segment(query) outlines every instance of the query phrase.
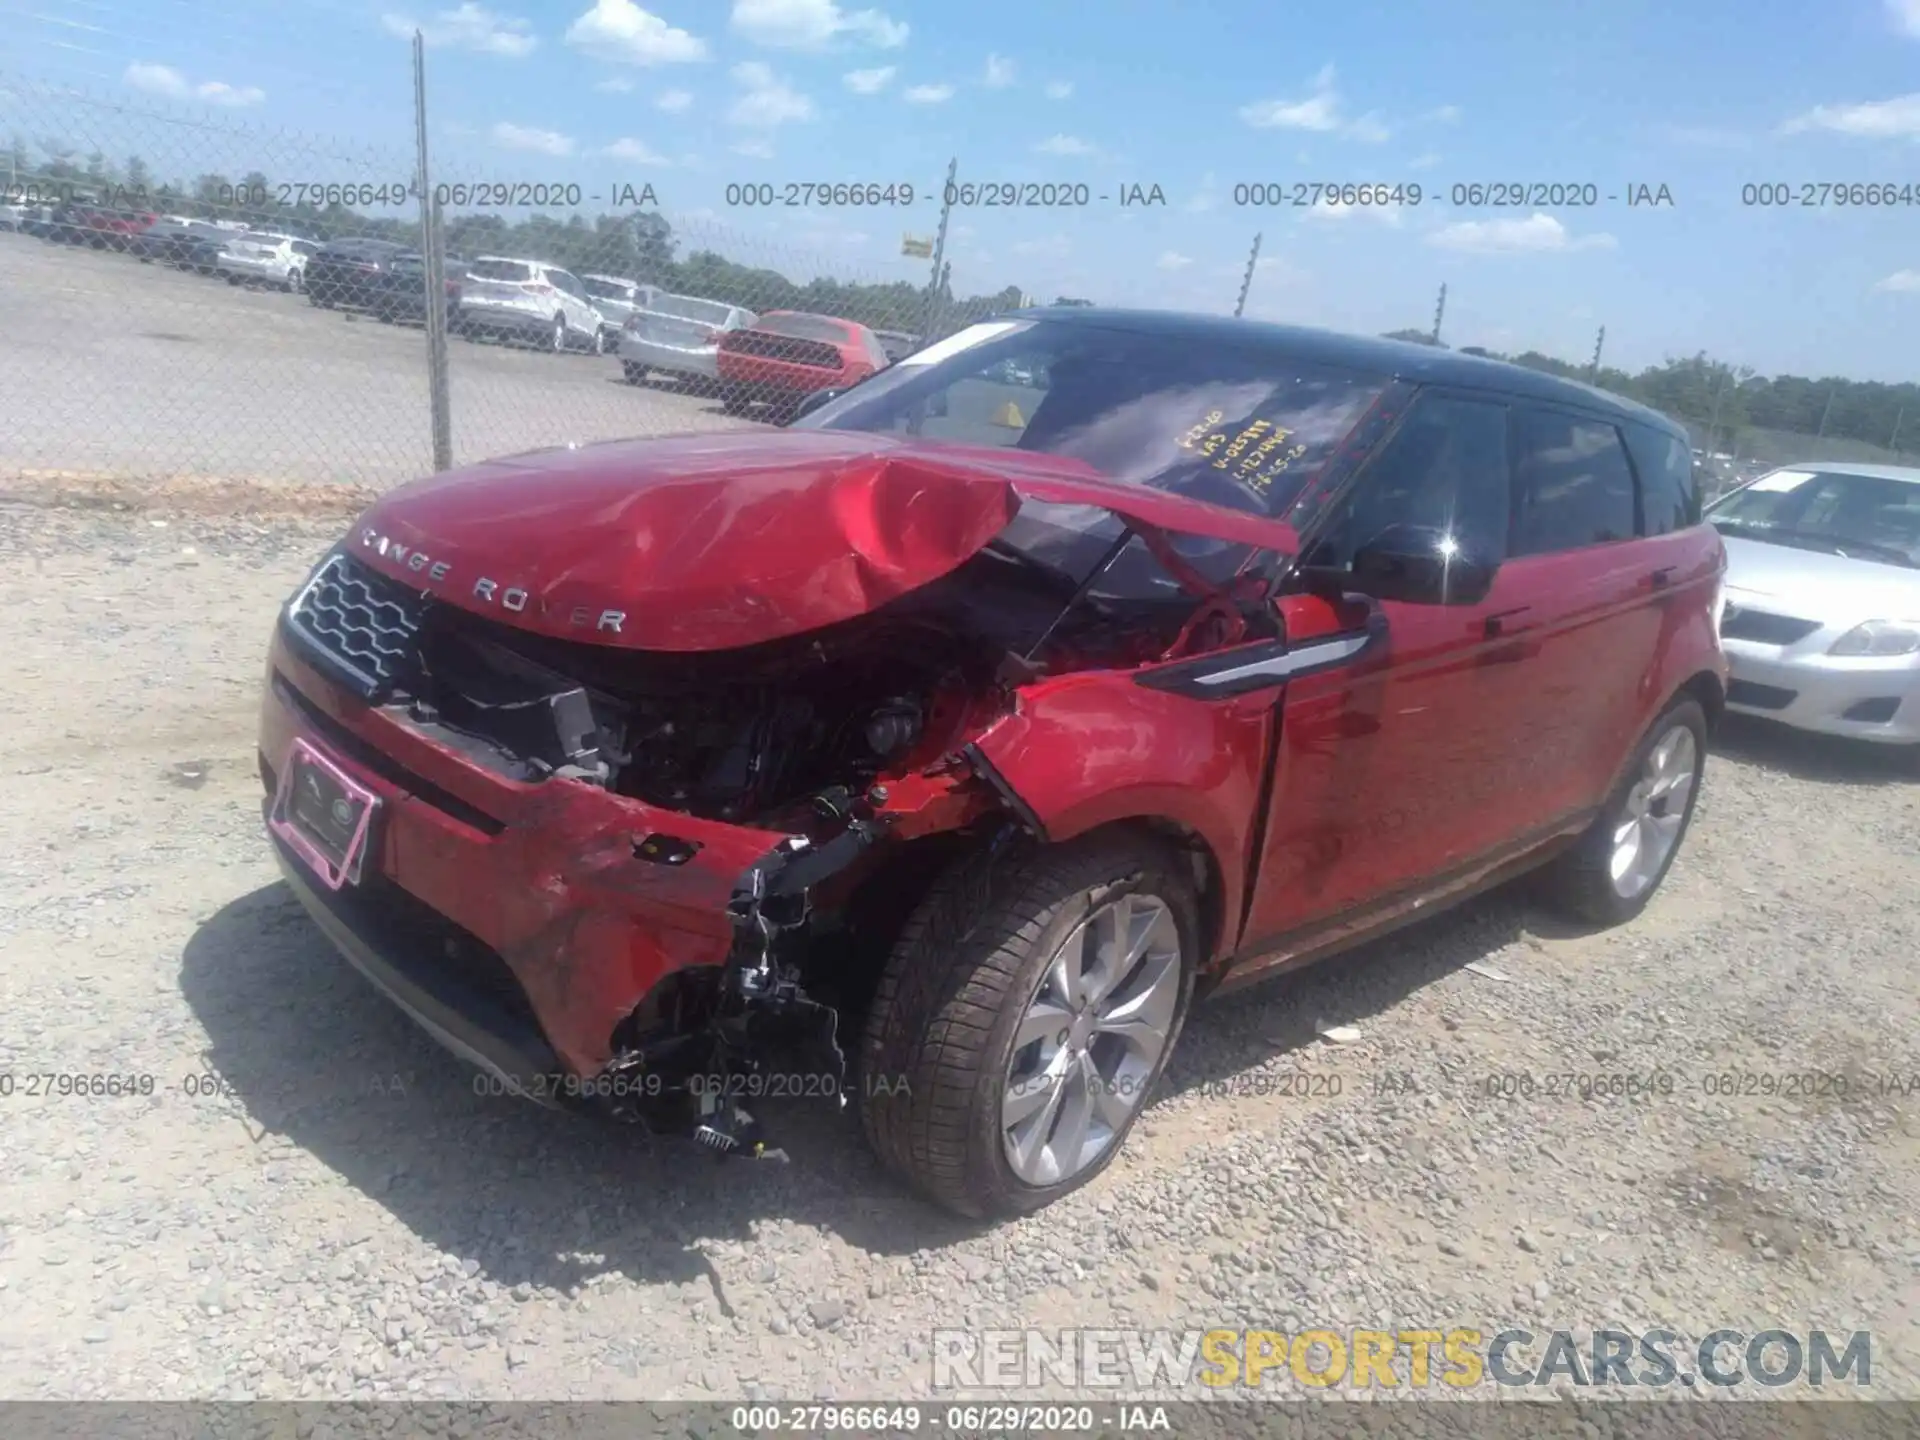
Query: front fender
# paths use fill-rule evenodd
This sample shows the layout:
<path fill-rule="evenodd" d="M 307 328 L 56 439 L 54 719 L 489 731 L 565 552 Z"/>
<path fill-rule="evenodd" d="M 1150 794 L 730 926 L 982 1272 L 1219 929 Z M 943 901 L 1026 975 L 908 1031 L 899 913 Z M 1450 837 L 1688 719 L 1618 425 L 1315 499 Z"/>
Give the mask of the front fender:
<path fill-rule="evenodd" d="M 1221 933 L 1214 939 L 1216 959 L 1235 944 L 1276 709 L 1274 690 L 1211 701 L 1140 686 L 1129 673 L 1095 672 L 1042 681 L 1021 689 L 1016 710 L 981 733 L 973 746 L 1024 817 L 1050 842 L 1063 842 L 1103 825 L 1130 820 L 1168 821 L 1206 844 L 1220 880 Z"/>

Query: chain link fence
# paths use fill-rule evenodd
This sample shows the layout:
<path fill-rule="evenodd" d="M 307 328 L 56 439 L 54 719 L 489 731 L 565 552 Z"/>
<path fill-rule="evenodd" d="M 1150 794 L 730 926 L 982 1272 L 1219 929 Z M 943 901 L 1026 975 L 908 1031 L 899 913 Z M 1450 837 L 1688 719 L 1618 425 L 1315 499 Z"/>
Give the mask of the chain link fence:
<path fill-rule="evenodd" d="M 647 186 L 491 181 L 457 158 L 428 171 L 415 145 L 358 146 L 144 102 L 136 104 L 0 75 L 0 123 L 10 135 L 0 236 L 0 411 L 0 478 L 77 477 L 326 482 L 383 488 L 447 465 L 568 443 L 783 422 L 810 393 L 852 383 L 924 343 L 1026 299 L 1016 291 L 970 298 L 908 279 L 865 271 L 804 244 L 757 236 L 703 214 L 667 214 Z"/>

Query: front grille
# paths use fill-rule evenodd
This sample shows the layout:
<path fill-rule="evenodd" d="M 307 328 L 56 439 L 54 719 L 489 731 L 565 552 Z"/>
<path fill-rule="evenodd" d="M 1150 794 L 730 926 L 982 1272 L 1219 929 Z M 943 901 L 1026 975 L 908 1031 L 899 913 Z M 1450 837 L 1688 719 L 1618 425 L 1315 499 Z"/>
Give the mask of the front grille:
<path fill-rule="evenodd" d="M 828 343 L 782 336 L 750 330 L 734 332 L 723 342 L 724 348 L 735 353 L 837 371 L 842 367 L 842 358 L 838 349 Z"/>
<path fill-rule="evenodd" d="M 423 603 L 421 594 L 364 566 L 345 553 L 330 557 L 289 607 L 287 621 L 299 638 L 356 681 L 368 697 L 384 692 L 413 666 Z"/>
<path fill-rule="evenodd" d="M 1796 698 L 1797 691 L 1735 679 L 1729 683 L 1726 696 L 1728 703 L 1757 709 L 1774 710 L 1783 709 Z"/>
<path fill-rule="evenodd" d="M 1795 643 L 1819 629 L 1821 623 L 1752 609 L 1729 606 L 1723 616 L 1722 637 L 1783 646 Z"/>

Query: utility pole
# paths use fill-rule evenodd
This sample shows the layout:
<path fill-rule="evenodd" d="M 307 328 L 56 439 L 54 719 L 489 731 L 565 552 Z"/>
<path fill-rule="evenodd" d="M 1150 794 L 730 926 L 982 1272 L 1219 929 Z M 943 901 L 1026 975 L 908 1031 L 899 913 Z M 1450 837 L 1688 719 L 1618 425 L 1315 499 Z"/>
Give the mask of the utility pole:
<path fill-rule="evenodd" d="M 1437 346 L 1441 343 L 1440 339 L 1447 294 L 1447 286 L 1443 283 L 1440 288 L 1433 326 L 1432 335 L 1432 343 Z"/>
<path fill-rule="evenodd" d="M 1891 451 L 1898 452 L 1898 442 L 1904 419 L 1905 408 L 1903 404 L 1897 413 L 1895 426 L 1888 447 Z"/>
<path fill-rule="evenodd" d="M 450 394 L 447 365 L 447 320 L 439 228 L 439 207 L 435 204 L 429 158 L 423 33 L 416 29 L 413 39 L 413 50 L 421 245 L 428 356 L 431 437 L 434 472 L 452 469 Z"/>
<path fill-rule="evenodd" d="M 1588 384 L 1596 384 L 1606 332 L 1603 325 L 1599 330 L 1589 371 Z"/>
<path fill-rule="evenodd" d="M 1816 434 L 1817 438 L 1824 437 L 1837 389 L 1837 387 L 1831 388 Z"/>
<path fill-rule="evenodd" d="M 1706 449 L 1710 457 L 1715 451 L 1715 445 L 1718 429 L 1720 411 L 1728 380 L 1728 372 L 1723 370 L 1720 383 L 1715 392 L 1709 427 Z"/>
<path fill-rule="evenodd" d="M 957 156 L 950 161 L 942 197 L 942 209 L 931 260 L 931 271 L 925 317 L 922 326 L 922 341 L 930 343 L 933 339 L 941 283 L 944 273 L 944 249 L 947 237 L 957 174 Z"/>
<path fill-rule="evenodd" d="M 1242 318 L 1251 283 L 1255 271 L 1263 237 L 1256 233 L 1234 311 L 1234 318 Z"/>

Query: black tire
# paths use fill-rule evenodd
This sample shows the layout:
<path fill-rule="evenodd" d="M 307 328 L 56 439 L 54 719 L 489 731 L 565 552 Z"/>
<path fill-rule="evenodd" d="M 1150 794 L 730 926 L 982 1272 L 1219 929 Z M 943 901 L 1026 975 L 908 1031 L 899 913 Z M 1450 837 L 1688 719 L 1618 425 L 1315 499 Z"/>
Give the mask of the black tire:
<path fill-rule="evenodd" d="M 639 363 L 628 361 L 622 361 L 622 372 L 626 383 L 634 385 L 640 384 L 646 376 L 648 367 Z"/>
<path fill-rule="evenodd" d="M 1659 890 L 1684 845 L 1701 787 L 1707 751 L 1708 727 L 1703 707 L 1691 697 L 1676 700 L 1655 720 L 1636 747 L 1620 781 L 1591 826 L 1575 846 L 1555 859 L 1541 874 L 1541 888 L 1548 903 L 1576 921 L 1602 927 L 1623 924 L 1641 913 Z M 1623 896 L 1615 886 L 1610 867 L 1614 834 L 1625 818 L 1627 806 L 1649 754 L 1678 725 L 1691 730 L 1695 749 L 1693 773 L 1673 846 L 1649 884 L 1635 896 Z"/>
<path fill-rule="evenodd" d="M 939 877 L 906 924 L 888 960 L 867 1017 L 861 1052 L 862 1121 L 867 1138 L 882 1166 L 938 1205 L 973 1219 L 1011 1217 L 1037 1210 L 1096 1178 L 1121 1150 L 1145 1099 L 1098 1160 L 1050 1187 L 1032 1187 L 1013 1174 L 1004 1152 L 1000 1116 L 1015 1033 L 1050 958 L 1094 904 L 1130 889 L 1159 896 L 1173 913 L 1182 953 L 1179 999 L 1165 1049 L 1141 1090 L 1149 1096 L 1176 1045 L 1191 1000 L 1200 929 L 1190 873 L 1176 856 L 1146 839 L 1105 835 L 1051 847 L 1023 846 L 999 858 L 982 852 L 959 862 Z"/>
<path fill-rule="evenodd" d="M 568 332 L 564 316 L 556 313 L 553 320 L 549 347 L 555 354 L 564 354 L 568 347 Z"/>

